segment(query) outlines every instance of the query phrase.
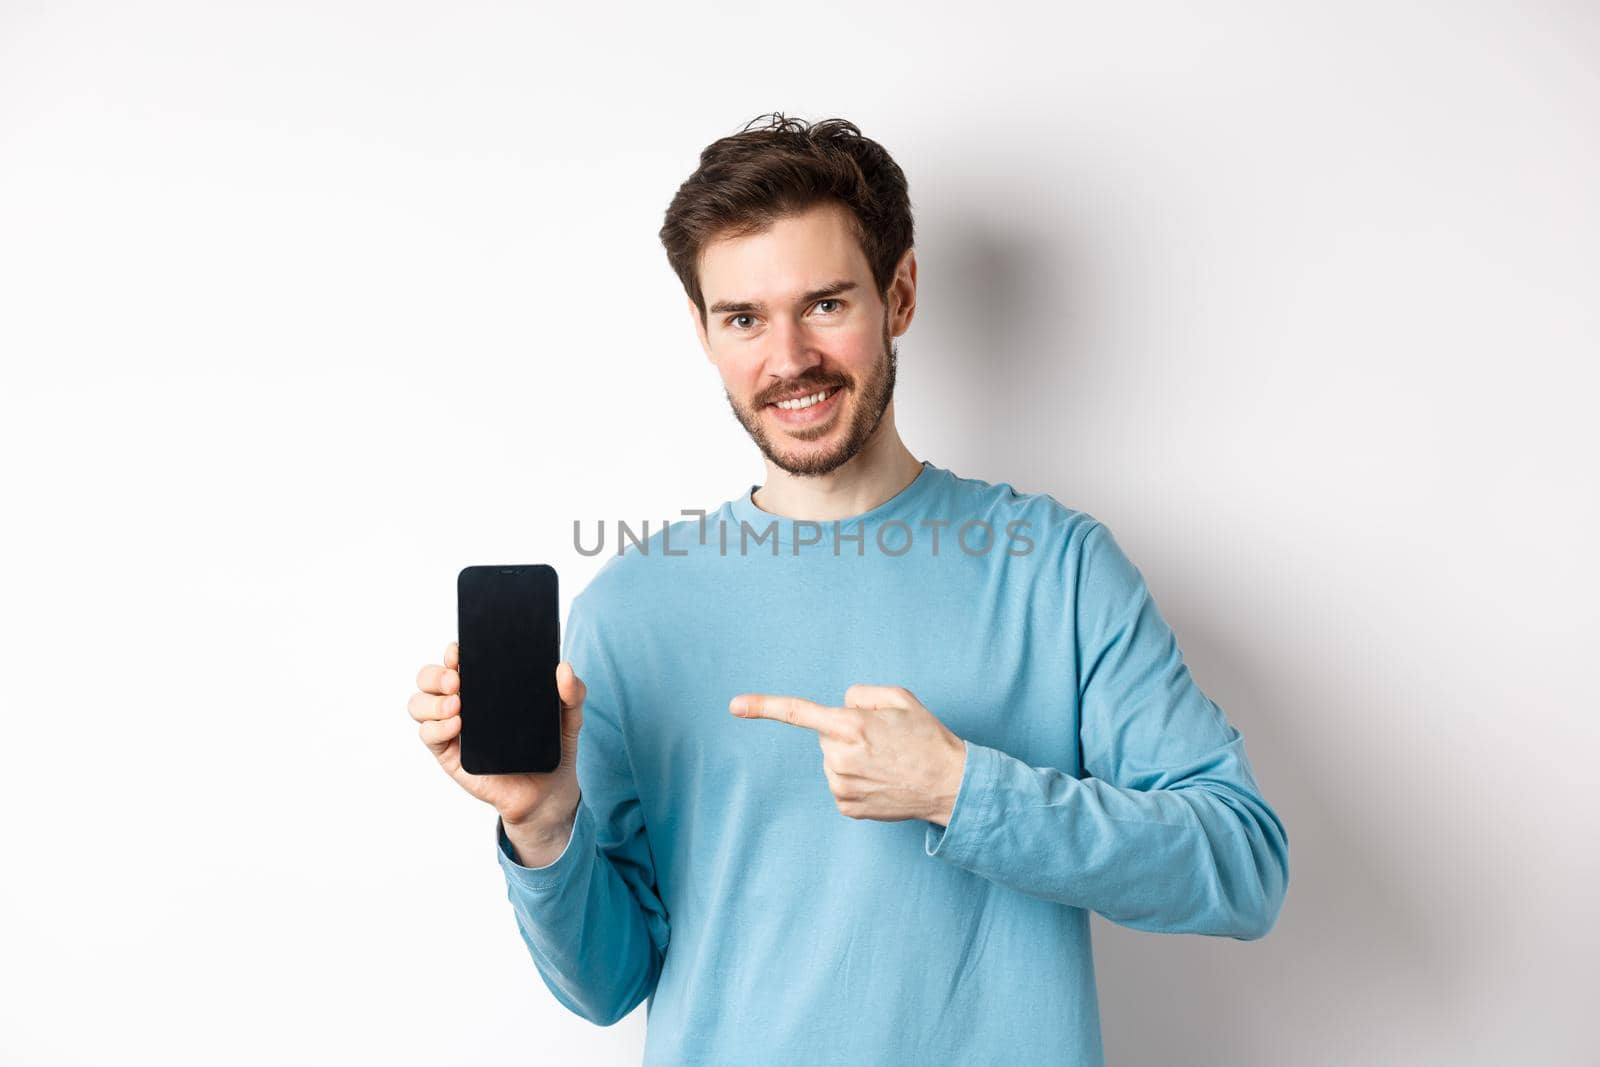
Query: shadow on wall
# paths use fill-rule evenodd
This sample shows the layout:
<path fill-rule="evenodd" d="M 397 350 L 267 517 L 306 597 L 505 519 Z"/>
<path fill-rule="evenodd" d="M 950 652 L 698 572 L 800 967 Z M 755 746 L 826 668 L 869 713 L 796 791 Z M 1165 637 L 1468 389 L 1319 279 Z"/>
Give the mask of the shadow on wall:
<path fill-rule="evenodd" d="M 1140 933 L 1094 916 L 1095 957 L 1108 1062 L 1220 1065 L 1342 1062 L 1367 1040 L 1452 1026 L 1439 1007 L 1466 999 L 1452 957 L 1464 948 L 1442 938 L 1428 920 L 1428 903 L 1407 889 L 1387 848 L 1396 836 L 1383 826 L 1361 824 L 1358 812 L 1328 787 L 1335 781 L 1362 790 L 1362 768 L 1327 768 L 1296 734 L 1297 722 L 1340 722 L 1353 701 L 1372 702 L 1369 688 L 1263 652 L 1248 624 L 1235 626 L 1170 582 L 1155 594 L 1199 683 L 1241 732 L 1264 795 L 1285 823 L 1290 845 L 1290 885 L 1278 923 L 1262 940 Z M 1100 298 L 1085 290 L 1091 271 L 1075 269 L 1086 253 L 1078 248 L 1064 264 L 1058 225 L 1047 235 L 1006 234 L 985 222 L 942 221 L 919 269 L 921 343 L 903 342 L 902 364 L 931 351 L 936 366 L 913 371 L 933 396 L 954 398 L 940 415 L 939 438 L 960 441 L 975 470 L 996 471 L 1017 486 L 1042 486 L 1072 507 L 1073 502 L 1051 489 L 1096 482 L 1092 408 L 1114 401 L 1097 396 L 1097 361 L 1118 358 L 1095 339 L 1093 310 Z M 1296 618 L 1316 606 L 1291 602 L 1267 617 Z M 1306 590 L 1284 587 L 1283 596 L 1299 600 Z M 941 462 L 921 441 L 907 443 Z"/>
<path fill-rule="evenodd" d="M 1063 405 L 1085 403 L 1080 387 L 1083 341 L 1080 272 L 1063 263 L 1063 246 L 1053 234 L 1020 232 L 975 219 L 944 219 L 918 247 L 919 311 L 911 331 L 901 340 L 901 378 L 910 375 L 919 387 L 918 404 L 898 421 L 938 427 L 935 440 L 908 440 L 908 446 L 943 466 L 952 462 L 938 454 L 938 441 L 961 441 L 972 471 L 1005 471 L 1001 478 L 1020 486 L 1039 484 L 1071 435 L 1072 422 Z"/>

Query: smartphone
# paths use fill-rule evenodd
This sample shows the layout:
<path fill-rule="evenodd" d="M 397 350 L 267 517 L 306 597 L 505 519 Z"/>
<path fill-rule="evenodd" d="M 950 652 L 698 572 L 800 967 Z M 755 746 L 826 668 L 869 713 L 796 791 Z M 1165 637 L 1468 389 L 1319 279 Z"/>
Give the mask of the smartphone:
<path fill-rule="evenodd" d="M 477 565 L 462 568 L 457 578 L 460 693 L 460 756 L 462 768 L 472 774 L 511 774 L 554 771 L 561 759 L 560 699 L 554 674 L 560 660 L 559 608 L 556 570 L 545 564 Z"/>

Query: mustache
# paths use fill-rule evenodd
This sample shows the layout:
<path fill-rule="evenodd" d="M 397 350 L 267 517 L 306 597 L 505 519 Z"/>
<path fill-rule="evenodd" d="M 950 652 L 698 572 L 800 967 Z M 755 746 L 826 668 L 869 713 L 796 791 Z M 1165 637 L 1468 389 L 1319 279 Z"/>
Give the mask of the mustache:
<path fill-rule="evenodd" d="M 796 391 L 801 391 L 800 396 L 836 387 L 843 388 L 847 386 L 846 382 L 839 380 L 816 381 L 802 380 L 773 388 L 755 402 L 758 407 L 767 405 L 785 397 L 795 395 Z"/>

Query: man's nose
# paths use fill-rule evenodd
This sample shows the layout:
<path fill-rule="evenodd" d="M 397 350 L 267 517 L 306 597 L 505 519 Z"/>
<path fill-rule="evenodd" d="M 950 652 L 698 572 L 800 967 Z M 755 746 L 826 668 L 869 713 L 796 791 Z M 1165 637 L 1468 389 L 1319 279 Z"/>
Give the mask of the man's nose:
<path fill-rule="evenodd" d="M 786 381 L 801 377 L 822 362 L 822 355 L 813 338 L 803 324 L 785 316 L 778 316 L 768 332 L 767 372 Z"/>

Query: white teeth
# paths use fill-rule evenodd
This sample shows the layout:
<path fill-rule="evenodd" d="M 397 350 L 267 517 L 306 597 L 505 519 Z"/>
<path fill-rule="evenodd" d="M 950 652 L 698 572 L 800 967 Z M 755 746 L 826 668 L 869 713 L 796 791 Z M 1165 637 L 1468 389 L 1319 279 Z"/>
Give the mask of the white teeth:
<path fill-rule="evenodd" d="M 792 400 L 778 402 L 775 406 L 788 410 L 798 410 L 814 405 L 827 397 L 829 390 L 824 390 L 812 395 Z"/>

